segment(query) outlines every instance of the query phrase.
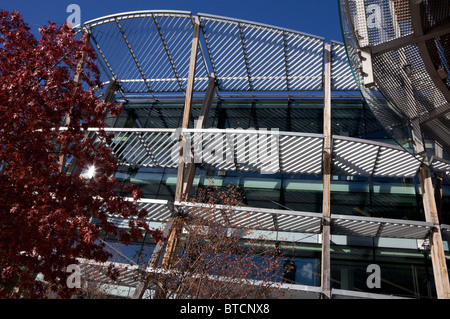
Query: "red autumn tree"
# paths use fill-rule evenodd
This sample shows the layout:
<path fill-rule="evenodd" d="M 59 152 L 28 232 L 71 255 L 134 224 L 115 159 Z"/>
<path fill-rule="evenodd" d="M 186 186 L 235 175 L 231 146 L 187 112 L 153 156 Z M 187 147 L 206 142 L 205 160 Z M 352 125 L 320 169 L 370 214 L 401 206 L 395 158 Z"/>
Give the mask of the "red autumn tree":
<path fill-rule="evenodd" d="M 125 242 L 138 239 L 144 230 L 150 231 L 143 221 L 146 212 L 136 210 L 133 203 L 122 199 L 115 192 L 118 186 L 117 180 L 111 177 L 116 167 L 116 163 L 104 141 L 109 139 L 103 130 L 105 114 L 109 111 L 117 116 L 121 110 L 121 105 L 103 102 L 96 97 L 93 87 L 101 87 L 98 68 L 95 63 L 95 54 L 86 37 L 76 37 L 74 30 L 65 25 L 58 26 L 52 23 L 39 29 L 41 39 L 37 40 L 19 13 L 0 10 L 0 297 L 6 298 L 21 297 L 45 297 L 49 290 L 61 297 L 69 297 L 73 291 L 66 286 L 66 279 L 71 274 L 66 271 L 68 265 L 77 263 L 77 256 L 102 262 L 111 257 L 99 239 L 101 232 L 114 233 Z M 96 175 L 91 179 L 85 179 L 79 174 L 68 174 L 64 168 L 60 168 L 63 159 L 73 163 L 77 172 L 90 165 L 95 165 Z M 119 231 L 107 220 L 110 212 L 130 220 L 130 230 Z M 87 127 L 97 127 L 102 138 L 96 141 L 86 138 Z M 133 189 L 133 197 L 139 197 L 139 190 Z"/>

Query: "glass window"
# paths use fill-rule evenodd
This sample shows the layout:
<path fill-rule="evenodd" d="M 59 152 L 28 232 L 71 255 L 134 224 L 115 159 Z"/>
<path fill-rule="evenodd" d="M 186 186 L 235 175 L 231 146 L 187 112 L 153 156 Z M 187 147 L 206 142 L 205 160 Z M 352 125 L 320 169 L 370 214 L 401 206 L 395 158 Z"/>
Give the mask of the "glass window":
<path fill-rule="evenodd" d="M 420 251 L 380 248 L 342 246 L 332 245 L 331 250 L 331 283 L 333 288 L 340 289 L 353 290 L 363 292 L 399 295 L 397 296 L 430 298 L 434 295 L 433 282 L 433 275 L 430 261 L 426 253 Z M 378 269 L 370 269 L 368 265 L 375 265 Z"/>

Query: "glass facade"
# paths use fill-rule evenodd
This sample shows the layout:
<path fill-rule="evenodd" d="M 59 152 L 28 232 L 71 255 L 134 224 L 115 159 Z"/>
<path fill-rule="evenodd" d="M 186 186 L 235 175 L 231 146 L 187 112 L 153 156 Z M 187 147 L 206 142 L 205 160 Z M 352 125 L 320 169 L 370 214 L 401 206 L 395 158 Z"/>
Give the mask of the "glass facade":
<path fill-rule="evenodd" d="M 404 240 L 339 236 L 332 236 L 331 257 L 331 288 L 367 292 L 372 292 L 417 298 L 435 298 L 432 269 L 428 251 L 419 249 L 417 240 Z M 241 187 L 244 197 L 242 206 L 321 213 L 323 185 L 321 175 L 275 174 L 265 174 L 237 171 L 218 171 L 200 166 L 196 170 L 191 196 L 195 196 L 197 189 L 213 185 L 225 188 L 229 184 Z M 331 179 L 331 214 L 423 221 L 424 216 L 418 178 L 389 178 L 333 175 Z M 323 102 L 317 100 L 293 101 L 268 101 L 252 102 L 214 102 L 206 126 L 208 128 L 277 128 L 281 131 L 291 131 L 319 133 L 323 130 Z M 332 101 L 332 134 L 360 138 L 394 144 L 376 120 L 362 98 Z M 126 104 L 123 113 L 117 118 L 108 118 L 108 124 L 112 127 L 147 128 L 176 128 L 181 125 L 183 104 L 179 102 L 165 103 L 146 103 Z M 159 168 L 135 168 L 122 166 L 118 168 L 115 177 L 122 181 L 124 186 L 132 183 L 138 185 L 143 191 L 143 198 L 174 200 L 178 170 Z M 320 286 L 321 246 L 317 236 L 304 236 L 296 242 L 284 241 L 282 248 L 295 264 L 294 273 L 287 282 L 303 285 Z M 147 261 L 155 244 L 148 239 L 139 244 L 120 248 L 121 255 L 115 253 L 115 258 L 120 261 Z M 381 288 L 369 288 L 366 281 L 369 275 L 366 268 L 371 264 L 379 265 L 382 272 Z M 450 187 L 444 180 L 441 215 L 443 221 L 449 220 Z M 193 119 L 198 117 L 201 104 L 196 102 L 192 107 L 190 127 L 194 127 Z M 122 191 L 121 196 L 131 195 Z"/>

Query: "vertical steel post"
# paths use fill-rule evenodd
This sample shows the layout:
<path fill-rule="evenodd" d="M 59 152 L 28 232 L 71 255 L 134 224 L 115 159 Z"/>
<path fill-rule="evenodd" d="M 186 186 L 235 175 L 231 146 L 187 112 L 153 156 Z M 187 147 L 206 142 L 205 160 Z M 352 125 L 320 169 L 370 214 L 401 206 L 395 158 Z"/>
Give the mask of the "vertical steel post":
<path fill-rule="evenodd" d="M 324 46 L 324 79 L 323 83 L 324 87 L 324 102 L 323 125 L 324 140 L 323 159 L 323 188 L 322 211 L 323 215 L 322 222 L 322 246 L 321 269 L 321 277 L 322 299 L 331 299 L 330 265 L 330 224 L 331 220 L 330 203 L 331 164 L 331 47 L 329 43 L 325 43 Z"/>
<path fill-rule="evenodd" d="M 422 196 L 423 207 L 426 221 L 434 224 L 434 226 L 431 230 L 429 235 L 430 249 L 430 253 L 432 264 L 437 297 L 439 299 L 450 299 L 450 286 L 442 237 L 435 196 L 435 191 L 433 187 L 432 180 L 430 173 L 429 164 L 425 150 L 425 146 L 421 132 L 420 125 L 412 125 L 413 135 L 419 136 L 421 138 L 416 138 L 413 144 L 416 152 L 422 152 L 424 155 L 424 161 L 419 170 L 419 177 Z"/>
<path fill-rule="evenodd" d="M 178 214 L 175 214 L 170 222 L 166 226 L 164 230 L 165 237 L 168 236 L 167 241 L 161 241 L 157 243 L 157 247 L 149 260 L 153 263 L 150 266 L 156 267 L 165 246 L 165 250 L 162 263 L 162 267 L 169 270 L 176 251 L 177 245 L 182 229 L 182 223 L 180 222 Z M 200 23 L 198 17 L 193 17 L 193 36 L 191 49 L 190 60 L 186 90 L 184 110 L 183 114 L 182 129 L 188 127 L 194 87 L 196 66 L 200 31 Z M 186 140 L 182 132 L 181 134 L 180 149 L 180 153 L 177 178 L 175 201 L 180 201 L 182 198 L 182 188 L 185 164 L 184 160 L 187 149 Z M 141 299 L 149 282 L 148 280 L 143 280 L 138 285 L 131 299 Z M 164 298 L 164 292 L 157 288 L 155 292 L 155 298 Z"/>
<path fill-rule="evenodd" d="M 209 117 L 211 107 L 214 96 L 216 84 L 216 79 L 213 73 L 209 80 L 201 110 L 195 127 L 197 129 L 201 129 L 205 128 L 206 122 Z M 188 197 L 191 191 L 197 165 L 196 164 L 193 156 L 189 153 L 190 160 L 185 166 L 181 186 L 180 184 L 181 192 L 180 192 L 182 196 Z"/>
<path fill-rule="evenodd" d="M 196 64 L 199 43 L 200 23 L 198 17 L 194 17 L 193 23 L 194 25 L 193 36 L 190 59 L 187 83 L 184 109 L 182 125 L 182 129 L 188 128 L 192 101 L 195 78 Z M 190 151 L 190 144 L 189 146 L 186 139 L 182 131 L 181 136 L 181 145 L 176 188 L 175 201 L 180 201 L 184 199 L 183 197 L 187 195 L 183 193 L 183 182 L 185 171 L 185 163 L 186 153 Z M 177 245 L 182 229 L 182 224 L 180 221 L 176 221 L 173 226 L 171 233 L 168 240 L 165 254 L 163 259 L 162 266 L 164 268 L 170 269 L 176 251 Z"/>
<path fill-rule="evenodd" d="M 428 163 L 427 158 L 421 167 L 419 171 L 420 184 L 422 193 L 423 205 L 426 221 L 434 224 L 429 236 L 430 246 L 430 252 L 436 289 L 437 297 L 439 299 L 450 299 L 450 286 L 443 244 L 435 197 L 430 171 L 427 165 Z"/>

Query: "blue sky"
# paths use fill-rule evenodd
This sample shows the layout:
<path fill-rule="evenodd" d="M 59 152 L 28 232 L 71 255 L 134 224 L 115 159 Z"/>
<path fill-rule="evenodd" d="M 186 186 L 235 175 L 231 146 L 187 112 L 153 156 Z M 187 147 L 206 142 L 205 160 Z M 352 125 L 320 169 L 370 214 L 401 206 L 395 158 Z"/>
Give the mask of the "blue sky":
<path fill-rule="evenodd" d="M 338 0 L 220 0 L 123 0 L 119 1 L 113 0 L 43 0 L 39 1 L 23 0 L 0 0 L 0 8 L 8 11 L 19 10 L 25 20 L 36 34 L 38 27 L 46 24 L 49 20 L 59 24 L 64 22 L 70 14 L 66 12 L 68 4 L 78 4 L 81 9 L 81 22 L 85 22 L 98 17 L 121 12 L 140 10 L 181 10 L 190 11 L 194 14 L 205 13 L 218 15 L 263 23 L 271 25 L 290 29 L 325 38 L 327 41 L 334 40 L 342 42 L 338 6 Z"/>

